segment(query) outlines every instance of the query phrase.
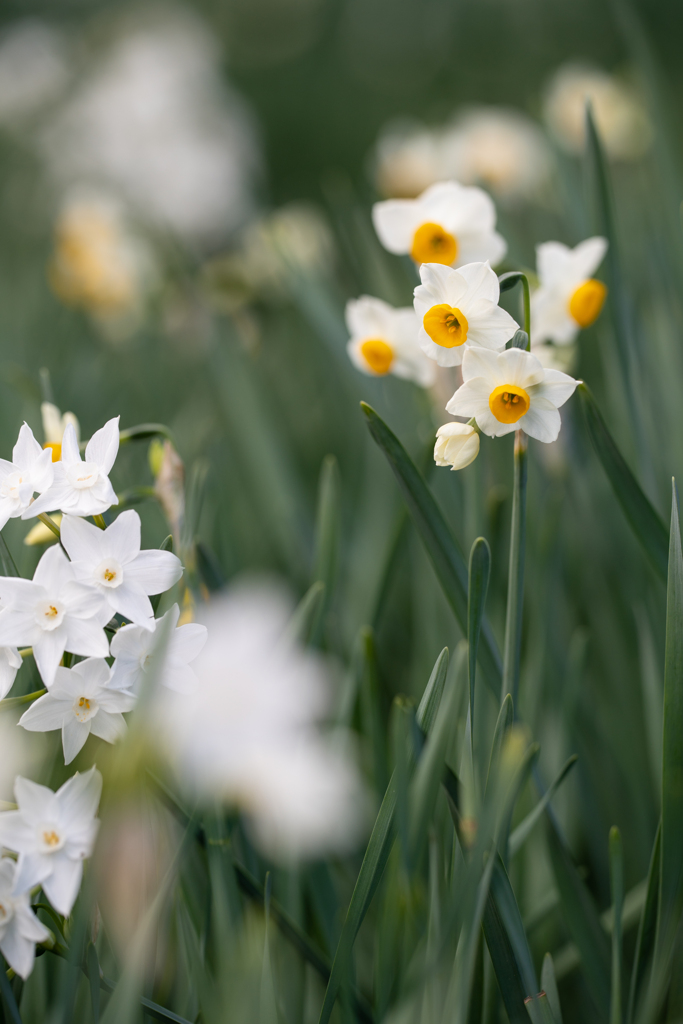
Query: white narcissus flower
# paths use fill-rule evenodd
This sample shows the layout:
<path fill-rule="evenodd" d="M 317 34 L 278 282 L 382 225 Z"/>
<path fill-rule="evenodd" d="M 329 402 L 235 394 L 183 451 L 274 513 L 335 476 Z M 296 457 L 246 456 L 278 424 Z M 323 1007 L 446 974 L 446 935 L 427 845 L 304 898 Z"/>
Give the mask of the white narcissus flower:
<path fill-rule="evenodd" d="M 476 458 L 479 452 L 480 445 L 479 434 L 473 426 L 457 422 L 450 422 L 438 427 L 434 453 L 434 458 L 437 465 L 441 467 L 450 466 L 454 470 L 462 469 L 471 464 Z"/>
<path fill-rule="evenodd" d="M 9 858 L 1 858 L 0 863 L 0 950 L 11 968 L 24 980 L 32 973 L 35 956 L 35 943 L 47 940 L 50 935 L 49 931 L 38 919 L 32 911 L 28 892 L 14 894 L 14 884 L 18 867 L 17 863 Z"/>
<path fill-rule="evenodd" d="M 545 369 L 536 357 L 526 351 L 514 348 L 498 353 L 479 348 L 472 348 L 465 353 L 462 370 L 464 382 L 445 407 L 451 414 L 476 418 L 478 427 L 490 437 L 502 436 L 520 428 L 530 436 L 547 443 L 556 440 L 562 423 L 558 410 L 574 392 L 578 382 L 560 371 Z"/>
<path fill-rule="evenodd" d="M 378 298 L 364 296 L 358 299 L 349 301 L 346 307 L 346 321 L 351 337 L 347 345 L 347 351 L 352 362 L 358 369 L 372 376 L 383 376 L 390 373 L 402 378 L 411 380 L 423 387 L 431 387 L 435 378 L 435 367 L 425 358 L 418 345 L 419 322 L 412 308 L 394 308 Z"/>
<path fill-rule="evenodd" d="M 165 592 L 181 578 L 183 569 L 180 560 L 172 552 L 159 550 L 141 550 L 141 520 L 136 510 L 126 510 L 104 531 L 80 518 L 65 514 L 61 524 L 61 541 L 69 556 L 76 578 L 97 588 L 107 601 L 113 613 L 117 612 L 134 623 L 149 630 L 154 631 L 154 613 L 148 596 Z"/>
<path fill-rule="evenodd" d="M 14 682 L 18 671 L 22 664 L 22 659 L 19 654 L 18 650 L 15 646 L 0 647 L 0 699 L 4 698 L 10 690 Z"/>
<path fill-rule="evenodd" d="M 177 623 L 180 615 L 179 606 L 175 603 L 160 619 L 152 620 L 152 630 L 134 625 L 127 625 L 118 630 L 111 643 L 111 653 L 115 658 L 112 673 L 112 687 L 139 693 L 143 679 L 149 669 L 159 673 L 159 679 L 163 685 L 179 692 L 192 693 L 197 685 L 197 676 L 190 664 L 198 657 L 207 639 L 206 627 L 197 623 L 187 623 L 178 627 Z M 165 650 L 159 653 L 163 660 L 161 666 L 156 666 L 154 656 L 159 636 L 167 638 Z"/>
<path fill-rule="evenodd" d="M 73 568 L 59 546 L 48 549 L 40 559 L 32 581 L 20 578 L 0 577 L 0 646 L 31 646 L 40 675 L 48 689 L 52 684 L 57 668 L 65 650 L 87 657 L 106 657 L 109 653 L 109 647 L 103 627 L 111 617 L 111 609 L 105 598 L 95 588 L 77 581 Z"/>
<path fill-rule="evenodd" d="M 498 305 L 500 291 L 498 279 L 488 263 L 472 263 L 455 270 L 438 264 L 428 263 L 420 267 L 421 284 L 414 291 L 414 307 L 420 321 L 419 344 L 425 354 L 442 366 L 460 365 L 467 347 L 473 345 L 502 350 L 519 326 L 510 315 Z"/>
<path fill-rule="evenodd" d="M 51 452 L 42 449 L 28 425 L 24 423 L 21 428 L 12 455 L 12 462 L 0 458 L 0 530 L 4 527 L 9 519 L 21 516 L 28 508 L 35 492 L 42 493 L 49 489 L 53 482 L 54 471 Z"/>
<path fill-rule="evenodd" d="M 410 254 L 416 263 L 439 263 L 449 266 L 460 266 L 476 261 L 489 261 L 495 265 L 504 257 L 507 247 L 505 240 L 495 231 L 496 213 L 493 202 L 486 192 L 477 187 L 465 187 L 454 181 L 433 184 L 415 200 L 399 199 L 383 201 L 375 204 L 372 212 L 373 222 L 379 238 L 386 249 L 394 254 Z"/>
<path fill-rule="evenodd" d="M 559 242 L 548 242 L 537 246 L 537 269 L 540 285 L 531 295 L 531 344 L 536 345 L 548 340 L 561 344 L 568 344 L 574 340 L 580 329 L 590 326 L 600 314 L 607 294 L 607 289 L 604 283 L 592 277 L 603 259 L 608 246 L 607 239 L 600 237 L 594 237 L 584 241 L 572 249 Z"/>
<path fill-rule="evenodd" d="M 54 463 L 54 482 L 24 513 L 22 518 L 27 519 L 41 513 L 57 510 L 79 516 L 89 516 L 101 514 L 119 502 L 108 477 L 118 452 L 119 442 L 119 416 L 109 420 L 102 428 L 95 432 L 86 447 L 84 462 L 81 458 L 73 422 L 66 425 L 62 440 L 61 461 Z"/>
<path fill-rule="evenodd" d="M 102 786 L 102 776 L 94 767 L 82 774 L 77 773 L 56 792 L 20 776 L 16 778 L 14 790 L 18 810 L 0 812 L 0 844 L 19 855 L 16 874 L 12 891 L 13 895 L 25 892 L 40 884 L 56 911 L 66 917 L 70 914 L 81 884 L 84 860 L 92 853 L 99 823 L 96 817 Z"/>
<path fill-rule="evenodd" d="M 122 713 L 132 710 L 136 702 L 135 696 L 128 691 L 111 687 L 111 669 L 104 659 L 90 658 L 76 664 L 72 669 L 58 667 L 51 690 L 32 704 L 20 719 L 19 724 L 29 731 L 44 732 L 61 729 L 65 765 L 71 763 L 84 745 L 90 733 L 112 744 L 125 732 L 126 727 Z"/>

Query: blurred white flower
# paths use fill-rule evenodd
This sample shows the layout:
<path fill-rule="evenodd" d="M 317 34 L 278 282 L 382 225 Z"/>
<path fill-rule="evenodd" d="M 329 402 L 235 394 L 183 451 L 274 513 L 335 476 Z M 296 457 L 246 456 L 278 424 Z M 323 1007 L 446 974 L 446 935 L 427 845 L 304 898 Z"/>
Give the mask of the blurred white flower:
<path fill-rule="evenodd" d="M 97 588 L 109 603 L 112 613 L 117 612 L 126 618 L 150 631 L 154 631 L 154 613 L 148 595 L 164 593 L 181 578 L 183 570 L 180 560 L 172 552 L 159 550 L 141 550 L 141 523 L 139 514 L 134 510 L 123 511 L 104 531 L 77 516 L 64 515 L 61 526 L 61 541 L 71 561 L 76 578 Z"/>
<path fill-rule="evenodd" d="M 101 774 L 94 767 L 82 774 L 77 773 L 56 792 L 22 777 L 16 779 L 14 789 L 18 810 L 0 812 L 0 844 L 19 854 L 16 874 L 12 890 L 13 895 L 28 891 L 39 883 L 57 912 L 68 917 L 77 897 L 83 873 L 83 860 L 91 856 L 99 823 L 96 818 L 102 785 Z"/>
<path fill-rule="evenodd" d="M 9 858 L 3 857 L 0 861 L 0 950 L 11 968 L 24 980 L 32 973 L 35 956 L 35 943 L 47 940 L 50 934 L 47 928 L 40 922 L 31 909 L 29 893 L 24 892 L 14 895 L 15 880 L 18 869 L 17 863 Z"/>
<path fill-rule="evenodd" d="M 68 424 L 73 424 L 77 443 L 80 442 L 80 424 L 73 411 L 62 414 L 57 406 L 49 402 L 41 402 L 41 414 L 44 437 L 44 443 L 43 448 L 52 448 L 52 461 L 59 461 L 61 457 L 61 447 L 64 432 Z"/>
<path fill-rule="evenodd" d="M 641 157 L 652 143 L 653 129 L 646 108 L 637 94 L 626 83 L 602 70 L 577 64 L 568 64 L 560 67 L 548 83 L 544 103 L 544 117 L 549 127 L 561 145 L 571 153 L 581 153 L 585 145 L 585 127 L 586 105 L 589 100 L 597 129 L 608 154 L 615 159 L 632 160 Z"/>
<path fill-rule="evenodd" d="M 36 745 L 29 736 L 17 727 L 18 713 L 3 708 L 0 717 L 0 749 L 3 753 L 0 757 L 0 804 L 13 801 L 13 789 L 15 778 L 20 774 L 27 774 L 40 769 L 43 751 L 36 749 Z"/>
<path fill-rule="evenodd" d="M 571 343 L 559 345 L 551 343 L 532 344 L 531 352 L 541 363 L 545 368 L 558 370 L 572 375 L 576 367 L 578 354 L 576 345 Z"/>
<path fill-rule="evenodd" d="M 111 610 L 105 598 L 94 588 L 77 581 L 73 568 L 60 547 L 51 547 L 41 557 L 32 580 L 10 577 L 0 577 L 0 646 L 32 646 L 34 658 L 42 679 L 48 689 L 52 684 L 60 661 L 66 649 L 75 654 L 97 657 L 108 657 L 109 645 L 103 628 L 111 616 Z"/>
<path fill-rule="evenodd" d="M 321 732 L 318 723 L 326 713 L 330 699 L 328 675 L 323 661 L 287 638 L 285 631 L 291 611 L 288 603 L 274 587 L 244 584 L 215 599 L 204 614 L 209 639 L 196 665 L 199 685 L 191 694 L 160 693 L 152 711 L 154 732 L 163 740 L 167 756 L 176 769 L 180 781 L 206 799 L 219 798 L 243 810 L 259 844 L 278 857 L 315 856 L 325 850 L 348 848 L 355 842 L 362 816 L 363 796 L 356 769 L 347 749 Z"/>
<path fill-rule="evenodd" d="M 39 514 L 56 510 L 79 516 L 89 516 L 101 514 L 119 502 L 108 476 L 114 464 L 119 448 L 119 417 L 114 417 L 93 434 L 86 447 L 84 461 L 81 457 L 73 423 L 68 423 L 63 435 L 60 461 L 54 464 L 54 482 L 24 513 L 22 518 L 27 519 Z"/>
<path fill-rule="evenodd" d="M 59 667 L 50 691 L 33 703 L 21 717 L 19 724 L 29 731 L 41 733 L 61 729 L 65 764 L 70 764 L 82 748 L 91 733 L 109 743 L 114 743 L 125 731 L 126 727 L 122 713 L 134 709 L 136 698 L 131 692 L 111 687 L 111 670 L 105 659 L 89 658 L 76 664 L 73 668 Z"/>
<path fill-rule="evenodd" d="M 556 370 L 546 370 L 535 356 L 524 350 L 514 348 L 498 353 L 481 348 L 470 348 L 465 352 L 462 368 L 464 382 L 445 407 L 451 414 L 476 418 L 477 424 L 482 431 L 492 437 L 502 436 L 519 428 L 538 440 L 548 443 L 557 439 L 561 425 L 561 420 L 558 408 L 566 402 L 577 386 L 577 381 L 567 375 Z"/>
<path fill-rule="evenodd" d="M 252 185 L 259 163 L 253 128 L 243 102 L 222 84 L 221 59 L 213 37 L 195 15 L 175 9 L 159 9 L 129 21 L 109 51 L 99 56 L 95 68 L 44 131 L 41 145 L 54 178 L 61 184 L 84 183 L 108 186 L 123 195 L 139 215 L 194 243 L 214 242 L 248 219 L 253 206 Z"/>
<path fill-rule="evenodd" d="M 375 182 L 380 193 L 389 198 L 415 198 L 430 186 L 452 176 L 458 178 L 457 174 L 451 175 L 446 168 L 444 161 L 443 132 L 438 129 L 430 129 L 421 125 L 390 123 L 382 132 L 376 144 L 373 158 Z"/>
<path fill-rule="evenodd" d="M 395 309 L 380 299 L 364 296 L 358 299 L 348 301 L 346 307 L 346 323 L 351 336 L 347 346 L 347 351 L 352 362 L 360 370 L 372 376 L 381 376 L 391 373 L 399 377 L 411 380 L 423 387 L 431 387 L 435 378 L 435 367 L 423 354 L 418 344 L 419 320 L 412 308 Z"/>
<path fill-rule="evenodd" d="M 22 659 L 16 646 L 0 647 L 0 699 L 4 698 L 10 690 L 14 682 L 18 671 L 22 664 Z"/>
<path fill-rule="evenodd" d="M 537 271 L 540 285 L 531 295 L 531 343 L 535 346 L 548 339 L 560 345 L 571 343 L 575 339 L 580 329 L 590 326 L 600 314 L 608 291 L 604 283 L 592 277 L 605 256 L 608 244 L 606 239 L 596 236 L 582 242 L 573 249 L 559 242 L 548 242 L 537 246 Z"/>
<path fill-rule="evenodd" d="M 70 77 L 68 49 L 63 35 L 57 30 L 41 20 L 31 18 L 17 21 L 7 29 L 0 40 L 0 123 L 16 125 L 26 118 L 54 103 L 64 89 Z"/>
<path fill-rule="evenodd" d="M 410 254 L 416 263 L 439 263 L 449 266 L 460 266 L 471 262 L 488 260 L 496 265 L 503 257 L 507 249 L 506 241 L 495 231 L 496 213 L 492 199 L 479 187 L 465 187 L 454 181 L 442 181 L 430 187 L 415 200 L 403 199 L 388 200 L 374 204 L 372 211 L 373 222 L 379 238 L 386 249 L 394 254 Z"/>
<path fill-rule="evenodd" d="M 500 290 L 497 276 L 487 263 L 470 263 L 455 270 L 437 263 L 425 263 L 420 268 L 421 284 L 414 290 L 414 306 L 420 322 L 418 340 L 423 352 L 442 366 L 459 365 L 467 348 L 472 345 L 501 350 L 518 329 L 518 325 L 510 315 L 498 305 Z"/>
<path fill-rule="evenodd" d="M 471 464 L 476 458 L 479 452 L 480 444 L 479 433 L 474 427 L 467 424 L 452 421 L 438 427 L 434 452 L 434 460 L 439 467 L 451 466 L 452 470 L 462 469 Z"/>
<path fill-rule="evenodd" d="M 158 673 L 162 685 L 182 693 L 193 693 L 198 684 L 197 675 L 190 665 L 199 655 L 206 642 L 207 632 L 205 625 L 190 622 L 177 626 L 180 615 L 179 605 L 175 604 L 159 619 L 153 620 L 151 629 L 133 625 L 127 625 L 118 630 L 111 643 L 111 653 L 116 659 L 113 666 L 112 686 L 139 693 L 146 672 Z M 166 645 L 163 651 L 157 651 L 159 636 L 166 637 Z M 156 665 L 154 656 L 157 652 L 161 660 L 161 665 Z"/>
<path fill-rule="evenodd" d="M 12 462 L 0 459 L 0 530 L 4 527 L 9 519 L 21 516 L 28 508 L 35 492 L 41 494 L 52 485 L 54 473 L 52 462 L 52 453 L 41 448 L 28 425 L 24 423 L 20 429 L 18 439 L 13 449 Z"/>

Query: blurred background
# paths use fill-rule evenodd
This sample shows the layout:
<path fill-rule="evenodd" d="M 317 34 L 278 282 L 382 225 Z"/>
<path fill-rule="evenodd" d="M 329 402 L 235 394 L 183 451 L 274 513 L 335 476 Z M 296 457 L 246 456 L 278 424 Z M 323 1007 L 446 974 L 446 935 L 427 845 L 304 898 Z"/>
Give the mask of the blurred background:
<path fill-rule="evenodd" d="M 40 434 L 40 398 L 77 413 L 84 437 L 119 412 L 122 428 L 156 420 L 171 427 L 188 482 L 182 530 L 199 541 L 199 579 L 209 589 L 245 569 L 276 570 L 299 596 L 311 580 L 318 474 L 327 453 L 338 459 L 343 505 L 338 581 L 320 643 L 348 666 L 360 627 L 376 629 L 380 715 L 399 691 L 419 696 L 437 653 L 461 637 L 416 536 L 400 528 L 401 501 L 389 471 L 367 435 L 357 402 L 371 401 L 424 468 L 465 552 L 479 533 L 493 546 L 490 616 L 502 639 L 510 509 L 511 437 L 484 445 L 478 461 L 459 475 L 430 468 L 434 434 L 457 380 L 446 371 L 430 394 L 400 380 L 363 377 L 348 363 L 343 312 L 346 299 L 365 293 L 408 306 L 416 278 L 411 263 L 383 252 L 371 229 L 370 204 L 380 197 L 416 195 L 432 182 L 450 177 L 484 186 L 493 194 L 509 249 L 505 267 L 535 267 L 534 245 L 553 238 L 571 244 L 606 229 L 584 145 L 584 104 L 590 97 L 607 156 L 619 246 L 606 273 L 613 297 L 617 273 L 627 294 L 562 357 L 567 369 L 590 383 L 624 454 L 665 519 L 668 515 L 671 475 L 683 472 L 681 241 L 680 37 L 683 9 L 667 0 L 632 5 L 586 0 L 210 0 L 192 4 L 5 3 L 0 25 L 0 452 L 7 458 L 23 418 Z M 550 778 L 573 750 L 581 762 L 556 803 L 600 908 L 608 907 L 607 832 L 616 823 L 624 834 L 627 888 L 644 878 L 658 816 L 664 590 L 645 561 L 592 454 L 575 401 L 563 409 L 564 430 L 556 445 L 531 444 L 526 627 L 521 698 L 523 715 L 541 742 L 543 771 Z M 540 841 L 517 882 L 524 911 L 543 931 L 538 948 L 558 948 L 566 937 L 558 917 L 533 915 L 553 888 Z M 128 446 L 118 459 L 114 481 L 119 492 L 155 480 L 143 446 Z M 41 551 L 23 544 L 28 525 L 13 519 L 5 533 L 25 575 Z M 150 499 L 141 509 L 147 544 L 158 544 L 168 530 L 158 503 Z M 498 707 L 482 692 L 481 730 L 490 729 Z M 384 779 L 367 748 L 367 767 L 381 793 Z M 358 712 L 361 741 L 370 728 Z M 504 302 L 518 315 L 514 292 Z"/>

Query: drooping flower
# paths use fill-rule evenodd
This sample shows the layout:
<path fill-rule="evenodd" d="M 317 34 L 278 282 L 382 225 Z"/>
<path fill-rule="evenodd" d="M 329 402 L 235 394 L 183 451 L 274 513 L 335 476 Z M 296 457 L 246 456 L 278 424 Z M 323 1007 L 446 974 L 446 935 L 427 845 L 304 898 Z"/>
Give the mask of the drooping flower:
<path fill-rule="evenodd" d="M 604 283 L 592 277 L 605 255 L 608 243 L 603 237 L 594 237 L 584 241 L 572 249 L 559 242 L 548 242 L 537 246 L 537 269 L 540 285 L 531 297 L 531 344 L 536 345 L 548 340 L 559 344 L 568 344 L 574 340 L 580 329 L 590 326 L 599 316 L 608 290 Z"/>
<path fill-rule="evenodd" d="M 20 719 L 19 724 L 29 731 L 44 732 L 61 729 L 65 764 L 69 764 L 80 751 L 91 733 L 109 743 L 114 743 L 125 731 L 126 726 L 122 713 L 133 709 L 136 699 L 131 692 L 110 686 L 112 670 L 104 659 L 88 658 L 71 668 L 59 667 L 50 691 L 32 704 Z"/>
<path fill-rule="evenodd" d="M 434 450 L 434 458 L 437 465 L 441 467 L 450 466 L 454 470 L 462 469 L 471 464 L 476 458 L 479 452 L 480 445 L 479 434 L 475 428 L 468 424 L 452 421 L 440 426 L 437 431 L 437 437 Z"/>
<path fill-rule="evenodd" d="M 462 369 L 464 382 L 445 407 L 451 414 L 476 418 L 477 424 L 482 431 L 492 437 L 501 436 L 520 428 L 539 441 L 552 442 L 557 438 L 561 425 L 559 409 L 573 393 L 578 382 L 560 371 L 547 369 L 529 352 L 515 348 L 499 353 L 480 348 L 471 348 L 465 353 Z"/>
<path fill-rule="evenodd" d="M 315 855 L 326 849 L 349 847 L 357 837 L 364 797 L 350 752 L 322 733 L 319 723 L 328 709 L 330 694 L 326 667 L 320 659 L 283 635 L 289 616 L 289 605 L 275 588 L 244 584 L 216 600 L 205 613 L 209 639 L 197 663 L 198 687 L 190 694 L 159 692 L 151 710 L 154 733 L 185 787 L 212 803 L 218 798 L 245 811 L 251 828 L 260 844 L 279 857 Z"/>
<path fill-rule="evenodd" d="M 465 187 L 454 181 L 445 181 L 431 186 L 415 200 L 403 199 L 387 200 L 375 204 L 372 213 L 374 225 L 381 242 L 388 251 L 398 254 L 410 254 L 416 263 L 437 263 L 458 267 L 476 261 L 489 261 L 496 265 L 505 255 L 507 246 L 502 236 L 495 231 L 496 213 L 494 205 L 488 194 L 478 187 Z"/>
<path fill-rule="evenodd" d="M 77 773 L 56 792 L 22 777 L 16 778 L 14 790 L 18 810 L 0 812 L 0 844 L 19 855 L 12 891 L 13 895 L 28 891 L 34 886 L 40 884 L 54 908 L 62 915 L 69 916 L 81 884 L 84 860 L 92 853 L 99 823 L 96 817 L 102 786 L 102 777 L 95 767 L 82 774 Z"/>
<path fill-rule="evenodd" d="M 57 510 L 79 516 L 89 516 L 101 514 L 118 501 L 108 476 L 117 456 L 119 444 L 119 417 L 114 417 L 95 433 L 86 446 L 85 461 L 81 458 L 73 424 L 68 424 L 63 435 L 61 455 L 61 461 L 54 464 L 54 482 L 27 510 L 21 518 L 30 518 L 38 514 Z"/>
<path fill-rule="evenodd" d="M 206 642 L 207 631 L 205 626 L 197 623 L 187 623 L 177 627 L 180 614 L 179 606 L 175 603 L 160 619 L 152 620 L 152 629 L 131 625 L 127 625 L 118 630 L 111 643 L 111 653 L 115 658 L 112 676 L 112 686 L 138 694 L 147 671 L 158 672 L 163 685 L 179 692 L 193 693 L 197 686 L 197 676 L 191 664 L 199 655 Z M 167 638 L 166 647 L 158 653 L 162 661 L 158 667 L 154 662 L 159 636 Z"/>
<path fill-rule="evenodd" d="M 26 979 L 31 974 L 34 964 L 36 943 L 47 940 L 50 933 L 31 910 L 29 893 L 25 892 L 14 894 L 15 880 L 18 869 L 18 863 L 4 856 L 0 861 L 0 950 L 11 968 L 22 978 Z"/>
<path fill-rule="evenodd" d="M 415 289 L 414 307 L 420 321 L 419 344 L 425 354 L 442 366 L 459 365 L 467 348 L 473 345 L 501 350 L 519 327 L 511 316 L 498 305 L 500 292 L 498 279 L 488 263 L 472 263 L 454 270 L 439 264 L 427 263 L 420 267 L 421 285 Z"/>
<path fill-rule="evenodd" d="M 111 608 L 102 594 L 93 587 L 77 581 L 74 570 L 59 546 L 47 549 L 40 559 L 32 581 L 20 578 L 0 577 L 0 646 L 32 646 L 35 660 L 42 679 L 48 688 L 52 685 L 57 668 L 65 650 L 84 656 L 105 657 L 109 654 L 109 647 L 103 627 L 111 618 Z"/>
<path fill-rule="evenodd" d="M 53 482 L 54 472 L 50 452 L 44 451 L 35 439 L 30 427 L 25 422 L 21 428 L 12 455 L 12 462 L 0 458 L 0 530 L 4 527 L 9 519 L 21 516 L 28 508 L 36 492 L 41 494 L 50 488 Z"/>
<path fill-rule="evenodd" d="M 183 568 L 179 558 L 169 551 L 155 550 L 141 551 L 141 520 L 135 509 L 122 512 L 104 531 L 78 517 L 64 515 L 61 526 L 61 541 L 70 558 L 76 578 L 97 588 L 107 600 L 113 613 L 117 612 L 134 623 L 150 631 L 154 631 L 154 613 L 148 595 L 163 593 L 176 583 L 182 575 Z"/>
<path fill-rule="evenodd" d="M 372 376 L 383 376 L 390 373 L 402 378 L 411 380 L 423 387 L 431 386 L 435 377 L 435 367 L 424 356 L 418 344 L 419 322 L 413 308 L 396 309 L 378 298 L 364 296 L 358 299 L 349 301 L 346 307 L 346 321 L 351 337 L 347 345 L 347 351 L 354 365 L 362 371 Z"/>
<path fill-rule="evenodd" d="M 22 659 L 15 645 L 6 647 L 0 647 L 0 699 L 4 698 L 10 690 L 14 682 L 18 671 L 22 664 Z"/>

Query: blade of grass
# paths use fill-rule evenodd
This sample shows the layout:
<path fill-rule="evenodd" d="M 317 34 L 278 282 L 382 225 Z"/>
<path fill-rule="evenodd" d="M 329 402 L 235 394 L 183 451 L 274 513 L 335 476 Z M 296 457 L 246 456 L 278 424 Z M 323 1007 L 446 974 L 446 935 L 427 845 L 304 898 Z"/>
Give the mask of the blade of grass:
<path fill-rule="evenodd" d="M 661 824 L 655 836 L 648 874 L 645 900 L 640 919 L 632 970 L 627 1019 L 628 1024 L 634 1020 L 635 1009 L 654 949 L 657 921 L 657 912 L 659 893 L 661 858 Z"/>
<path fill-rule="evenodd" d="M 6 973 L 7 968 L 4 958 L 0 956 L 0 990 L 12 1022 L 15 1024 L 22 1024 L 22 1020 L 11 985 Z"/>
<path fill-rule="evenodd" d="M 483 620 L 490 575 L 491 555 L 489 545 L 485 538 L 479 537 L 474 542 L 470 551 L 468 586 L 468 627 L 467 631 L 470 708 L 470 728 L 473 737 L 474 725 L 474 702 L 477 658 L 481 626 Z"/>
<path fill-rule="evenodd" d="M 309 643 L 319 619 L 325 598 L 325 584 L 321 581 L 316 581 L 309 588 L 299 602 L 286 628 L 286 637 L 291 642 L 297 641 L 305 646 Z"/>
<path fill-rule="evenodd" d="M 550 953 L 546 953 L 543 960 L 541 975 L 541 988 L 546 994 L 554 1018 L 555 1024 L 563 1024 L 561 1007 L 554 968 L 553 959 Z"/>
<path fill-rule="evenodd" d="M 98 1024 L 100 1015 L 100 967 L 96 949 L 94 945 L 89 943 L 87 953 L 87 969 L 90 988 L 91 1004 L 94 1024 Z"/>
<path fill-rule="evenodd" d="M 514 477 L 507 602 L 502 687 L 502 699 L 510 692 L 513 700 L 513 709 L 517 708 L 520 668 L 524 586 L 524 571 L 526 540 L 526 496 L 528 439 L 523 430 L 515 431 L 514 452 Z"/>
<path fill-rule="evenodd" d="M 511 695 L 507 694 L 503 699 L 495 727 L 490 758 L 487 778 L 486 791 L 488 794 L 489 785 L 493 777 L 495 766 L 497 765 L 505 735 L 512 724 L 514 719 L 513 704 Z"/>
<path fill-rule="evenodd" d="M 538 988 L 532 959 L 516 900 L 500 856 L 497 853 L 483 921 L 484 933 L 503 1001 L 510 1024 L 525 1024 L 527 1018 L 525 1010 L 525 999 L 537 992 Z"/>
<path fill-rule="evenodd" d="M 511 860 L 522 846 L 535 826 L 542 816 L 544 811 L 551 801 L 564 780 L 578 760 L 578 755 L 572 755 L 567 761 L 554 781 L 541 799 L 510 835 L 508 842 L 509 856 Z"/>
<path fill-rule="evenodd" d="M 623 872 L 623 855 L 621 835 L 618 828 L 614 827 L 610 830 L 609 839 L 609 852 L 610 874 L 612 904 L 614 911 L 614 925 L 612 933 L 612 963 L 610 1017 L 610 1024 L 623 1024 L 622 1000 L 623 950 L 622 916 L 624 895 Z"/>

